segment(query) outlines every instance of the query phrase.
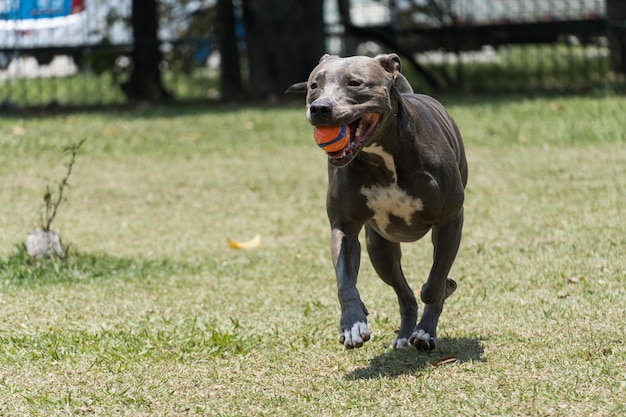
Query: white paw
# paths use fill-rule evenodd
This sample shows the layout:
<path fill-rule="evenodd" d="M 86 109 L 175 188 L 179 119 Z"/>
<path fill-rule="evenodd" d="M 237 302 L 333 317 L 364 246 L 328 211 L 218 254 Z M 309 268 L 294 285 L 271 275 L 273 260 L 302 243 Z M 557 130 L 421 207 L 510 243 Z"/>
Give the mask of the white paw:
<path fill-rule="evenodd" d="M 399 338 L 394 340 L 391 342 L 390 348 L 395 349 L 404 349 L 410 346 L 409 339 L 403 338 Z"/>
<path fill-rule="evenodd" d="M 435 349 L 436 345 L 435 338 L 428 333 L 423 330 L 419 329 L 413 333 L 409 341 L 415 348 L 423 350 L 431 350 Z"/>
<path fill-rule="evenodd" d="M 364 322 L 358 322 L 353 325 L 351 329 L 345 330 L 340 334 L 339 340 L 346 348 L 351 349 L 357 347 L 361 347 L 366 340 L 367 342 L 370 338 L 369 330 L 367 324 Z"/>
<path fill-rule="evenodd" d="M 424 332 L 424 331 L 420 329 L 418 330 L 412 334 L 411 339 L 414 340 L 420 340 L 426 343 L 429 343 L 430 337 L 429 333 Z"/>

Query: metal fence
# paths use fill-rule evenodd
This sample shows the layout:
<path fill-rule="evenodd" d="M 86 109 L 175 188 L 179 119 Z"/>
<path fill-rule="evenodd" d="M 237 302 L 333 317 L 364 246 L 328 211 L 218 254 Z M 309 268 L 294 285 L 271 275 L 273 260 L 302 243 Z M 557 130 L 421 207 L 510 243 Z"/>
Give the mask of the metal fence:
<path fill-rule="evenodd" d="M 344 0 L 349 6 L 349 16 L 341 16 L 338 5 L 343 0 L 325 0 L 325 14 L 328 51 L 341 54 L 369 54 L 393 50 L 399 52 L 408 63 L 403 67 L 420 90 L 516 91 L 531 89 L 563 91 L 602 87 L 622 80 L 611 71 L 605 0 Z M 6 109 L 30 106 L 79 106 L 124 104 L 126 99 L 120 86 L 128 76 L 129 60 L 128 55 L 133 43 L 129 20 L 131 0 L 0 0 L 0 105 Z M 170 2 L 163 0 L 159 34 L 163 56 L 162 72 L 164 85 L 178 101 L 218 97 L 219 57 L 210 28 L 215 16 L 212 2 Z"/>
<path fill-rule="evenodd" d="M 376 53 L 391 49 L 402 52 L 416 73 L 415 82 L 427 90 L 431 88 L 476 91 L 506 92 L 532 89 L 545 90 L 580 90 L 614 85 L 621 80 L 610 68 L 610 50 L 607 38 L 607 21 L 605 0 L 419 0 L 403 2 L 391 0 L 386 1 L 352 0 L 352 4 L 360 4 L 348 20 L 337 18 L 331 23 L 332 35 L 331 45 L 344 54 Z"/>

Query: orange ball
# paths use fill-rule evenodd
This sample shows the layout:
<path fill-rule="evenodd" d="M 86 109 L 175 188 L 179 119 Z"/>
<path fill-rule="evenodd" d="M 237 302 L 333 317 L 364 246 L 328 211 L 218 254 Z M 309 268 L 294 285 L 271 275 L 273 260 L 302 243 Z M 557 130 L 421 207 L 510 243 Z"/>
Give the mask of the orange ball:
<path fill-rule="evenodd" d="M 345 148 L 350 139 L 350 128 L 346 125 L 341 126 L 318 126 L 314 128 L 314 139 L 318 146 L 327 152 L 336 152 Z"/>

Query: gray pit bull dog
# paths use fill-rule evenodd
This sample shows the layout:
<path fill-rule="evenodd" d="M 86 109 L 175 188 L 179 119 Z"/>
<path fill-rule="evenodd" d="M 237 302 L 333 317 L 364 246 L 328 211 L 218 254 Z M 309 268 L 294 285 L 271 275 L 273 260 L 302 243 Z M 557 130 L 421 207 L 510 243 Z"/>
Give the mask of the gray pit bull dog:
<path fill-rule="evenodd" d="M 350 140 L 343 150 L 328 153 L 328 173 L 327 212 L 331 228 L 331 254 L 336 274 L 341 312 L 339 342 L 349 349 L 361 347 L 370 337 L 367 321 L 368 312 L 356 287 L 360 261 L 359 234 L 364 225 L 368 255 L 379 277 L 396 291 L 399 303 L 401 322 L 397 338 L 390 344 L 394 348 L 403 348 L 410 345 L 423 350 L 435 349 L 437 324 L 446 298 L 454 292 L 457 285 L 448 275 L 457 254 L 462 233 L 464 193 L 468 172 L 462 139 L 456 124 L 439 102 L 426 95 L 415 94 L 400 70 L 400 59 L 395 53 L 372 58 L 359 56 L 345 58 L 324 55 L 306 83 L 295 84 L 287 91 L 307 91 L 306 101 L 307 117 L 312 126 L 349 126 Z M 428 279 L 421 289 L 421 298 L 425 305 L 421 319 L 417 322 L 418 308 L 414 292 L 408 284 L 401 268 L 401 242 L 416 241 L 422 237 L 432 229 L 433 263 Z"/>

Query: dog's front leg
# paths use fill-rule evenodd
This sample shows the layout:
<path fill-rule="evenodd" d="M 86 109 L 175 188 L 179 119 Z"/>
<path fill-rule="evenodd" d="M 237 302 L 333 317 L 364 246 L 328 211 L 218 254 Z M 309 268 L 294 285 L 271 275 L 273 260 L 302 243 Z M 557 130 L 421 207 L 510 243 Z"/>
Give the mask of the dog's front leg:
<path fill-rule="evenodd" d="M 348 349 L 361 347 L 363 343 L 369 340 L 370 336 L 366 317 L 368 313 L 359 295 L 356 285 L 360 262 L 360 244 L 358 240 L 359 229 L 346 231 L 334 226 L 331 233 L 331 253 L 337 279 L 338 296 L 341 308 L 341 316 L 339 341 Z"/>

